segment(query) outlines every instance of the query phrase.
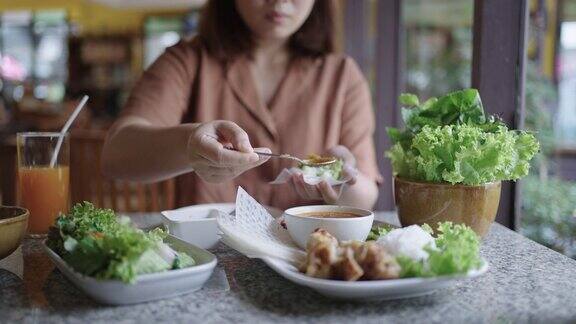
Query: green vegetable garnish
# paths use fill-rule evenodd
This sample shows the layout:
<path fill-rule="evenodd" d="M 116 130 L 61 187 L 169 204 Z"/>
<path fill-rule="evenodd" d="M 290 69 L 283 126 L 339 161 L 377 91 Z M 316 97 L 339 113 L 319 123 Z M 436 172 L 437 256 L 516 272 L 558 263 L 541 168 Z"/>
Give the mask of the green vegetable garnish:
<path fill-rule="evenodd" d="M 73 268 L 80 273 L 100 279 L 117 279 L 127 282 L 133 282 L 139 274 L 151 273 L 186 267 L 193 265 L 195 261 L 185 253 L 173 251 L 163 240 L 167 235 L 162 229 L 156 229 L 147 233 L 131 226 L 129 219 L 125 218 L 118 219 L 112 210 L 95 208 L 91 203 L 86 202 L 74 206 L 69 214 L 58 217 L 55 226 L 51 227 L 48 238 L 47 245 L 58 254 Z"/>
<path fill-rule="evenodd" d="M 304 165 L 300 165 L 299 167 L 305 175 L 321 177 L 330 177 L 337 180 L 341 178 L 342 175 L 343 161 L 339 159 L 333 163 L 326 165 L 314 166 Z"/>
<path fill-rule="evenodd" d="M 479 250 L 480 243 L 477 235 L 469 226 L 457 224 L 455 225 L 450 222 L 439 223 L 437 231 L 438 234 L 435 240 L 436 248 L 428 246 L 423 249 L 430 255 L 426 261 L 416 261 L 408 257 L 402 256 L 397 256 L 397 260 L 402 269 L 400 277 L 428 277 L 459 274 L 464 274 L 471 270 L 476 269 L 481 266 L 482 262 L 480 257 Z"/>
<path fill-rule="evenodd" d="M 468 185 L 473 185 L 504 180 L 515 180 L 528 174 L 530 161 L 540 148 L 533 134 L 526 132 L 509 130 L 504 123 L 493 117 L 486 117 L 483 108 L 478 91 L 474 89 L 468 89 L 451 93 L 438 99 L 433 98 L 421 104 L 415 95 L 403 94 L 400 98 L 401 103 L 408 107 L 402 108 L 402 116 L 407 128 L 402 131 L 395 128 L 389 128 L 388 133 L 394 144 L 386 154 L 391 160 L 395 174 L 406 179 L 434 182 L 462 183 Z"/>
<path fill-rule="evenodd" d="M 394 228 L 390 225 L 383 225 L 371 229 L 371 230 L 366 239 L 368 241 L 372 241 L 376 240 L 380 237 L 385 235 L 393 229 Z"/>

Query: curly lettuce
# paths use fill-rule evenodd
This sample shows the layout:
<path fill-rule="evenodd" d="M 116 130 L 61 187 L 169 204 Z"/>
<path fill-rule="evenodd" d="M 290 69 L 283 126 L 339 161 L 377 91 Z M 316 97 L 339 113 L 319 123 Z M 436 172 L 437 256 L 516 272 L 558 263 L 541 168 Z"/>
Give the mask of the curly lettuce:
<path fill-rule="evenodd" d="M 448 275 L 464 274 L 472 270 L 477 269 L 482 266 L 482 260 L 480 254 L 480 240 L 476 233 L 469 227 L 463 224 L 454 224 L 451 222 L 440 222 L 438 225 L 434 239 L 434 244 L 429 243 L 422 248 L 427 254 L 427 258 L 414 258 L 407 255 L 399 254 L 393 254 L 401 268 L 400 277 L 404 278 L 413 277 L 430 277 Z M 390 225 L 373 228 L 367 240 L 377 240 L 381 245 L 379 238 L 385 238 L 393 229 Z M 434 234 L 432 227 L 427 224 L 419 226 L 425 231 L 431 234 Z M 397 242 L 393 244 L 413 244 L 413 240 L 404 240 L 401 242 Z"/>
<path fill-rule="evenodd" d="M 402 108 L 402 115 L 406 128 L 402 131 L 389 127 L 388 132 L 394 146 L 385 154 L 391 161 L 395 175 L 408 179 L 432 182 L 445 182 L 456 184 L 476 185 L 496 181 L 518 179 L 528 174 L 530 161 L 539 150 L 539 145 L 536 139 L 531 133 L 519 131 L 511 131 L 497 118 L 485 115 L 478 91 L 474 89 L 467 89 L 448 94 L 437 99 L 433 98 L 421 104 L 416 96 L 408 94 L 401 95 L 400 102 L 407 107 Z"/>
<path fill-rule="evenodd" d="M 383 236 L 387 234 L 392 230 L 393 230 L 393 226 L 387 224 L 376 227 L 373 227 L 369 233 L 366 239 L 366 241 L 374 241 Z"/>
<path fill-rule="evenodd" d="M 435 241 L 436 247 L 427 246 L 424 249 L 429 255 L 426 260 L 417 260 L 404 256 L 395 256 L 401 268 L 401 272 L 400 276 L 404 278 L 411 277 L 430 277 L 448 275 L 465 274 L 471 270 L 478 269 L 482 264 L 482 260 L 480 256 L 480 242 L 478 237 L 474 231 L 468 226 L 461 224 L 454 224 L 450 222 L 438 223 L 437 234 Z"/>
<path fill-rule="evenodd" d="M 485 132 L 472 125 L 451 125 L 434 128 L 426 125 L 419 133 L 414 135 L 410 147 L 406 150 L 400 143 L 395 144 L 386 155 L 390 158 L 395 173 L 402 178 L 432 182 L 447 182 L 453 184 L 477 185 L 502 180 L 516 180 L 528 174 L 530 165 L 530 161 L 539 149 L 538 143 L 532 134 L 520 131 L 508 131 L 504 126 L 500 126 L 495 132 Z"/>
<path fill-rule="evenodd" d="M 100 279 L 117 279 L 129 283 L 134 282 L 139 274 L 151 273 L 186 267 L 194 265 L 194 260 L 185 253 L 175 251 L 163 241 L 167 234 L 163 230 L 158 229 L 148 232 L 132 227 L 128 218 L 117 218 L 112 210 L 95 208 L 91 203 L 86 202 L 74 206 L 69 214 L 60 216 L 50 230 L 47 245 L 58 254 L 74 269 L 80 273 Z"/>

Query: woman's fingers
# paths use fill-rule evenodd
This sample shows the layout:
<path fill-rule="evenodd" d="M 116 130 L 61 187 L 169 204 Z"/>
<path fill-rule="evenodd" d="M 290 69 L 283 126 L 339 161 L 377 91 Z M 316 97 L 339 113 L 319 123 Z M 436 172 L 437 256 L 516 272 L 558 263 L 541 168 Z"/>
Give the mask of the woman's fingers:
<path fill-rule="evenodd" d="M 299 176 L 298 175 L 294 175 L 291 179 L 293 186 L 298 195 L 303 198 L 308 199 L 309 199 L 307 194 L 302 184 Z"/>
<path fill-rule="evenodd" d="M 258 155 L 254 152 L 250 153 L 241 152 L 225 148 L 216 138 L 212 137 L 207 134 L 203 134 L 200 139 L 197 149 L 197 154 L 207 159 L 215 165 L 220 166 L 240 166 L 258 162 L 260 160 Z"/>
<path fill-rule="evenodd" d="M 195 128 L 189 138 L 187 150 L 189 151 L 190 163 L 195 172 L 204 180 L 208 182 L 222 182 L 236 177 L 246 171 L 264 163 L 270 158 L 266 157 L 260 157 L 251 146 L 247 133 L 235 123 L 228 121 L 215 121 L 202 124 Z M 260 152 L 270 153 L 270 150 L 266 148 L 256 148 Z"/>
<path fill-rule="evenodd" d="M 291 181 L 296 191 L 302 198 L 312 200 L 322 200 L 328 204 L 335 204 L 338 202 L 339 194 L 337 190 L 333 187 L 329 185 L 325 180 L 316 185 L 310 185 L 305 182 L 302 174 L 292 175 Z"/>
<path fill-rule="evenodd" d="M 331 186 L 325 181 L 322 181 L 317 185 L 319 193 L 320 193 L 324 201 L 328 204 L 336 204 L 338 200 L 339 196 L 335 189 Z"/>
<path fill-rule="evenodd" d="M 355 184 L 356 183 L 359 172 L 357 169 L 349 165 L 344 165 L 343 168 L 342 172 L 343 174 L 343 178 L 348 179 L 349 179 L 348 184 L 351 185 Z"/>
<path fill-rule="evenodd" d="M 251 144 L 247 133 L 239 126 L 235 123 L 230 121 L 219 121 L 215 123 L 215 130 L 217 135 L 222 138 L 226 142 L 233 144 L 233 148 L 241 152 L 248 153 L 252 153 L 253 149 Z"/>
<path fill-rule="evenodd" d="M 258 161 L 244 165 L 240 166 L 236 166 L 216 165 L 212 164 L 209 160 L 202 158 L 205 163 L 196 168 L 196 172 L 215 176 L 219 176 L 232 178 L 237 176 L 243 173 L 248 170 L 258 166 L 266 162 L 270 157 L 261 157 Z M 264 152 L 268 152 L 271 150 L 264 148 L 260 148 L 257 150 Z"/>
<path fill-rule="evenodd" d="M 305 199 L 312 200 L 321 200 L 322 198 L 315 186 L 307 184 L 304 179 L 302 174 L 297 174 L 292 176 L 291 180 L 298 195 Z"/>
<path fill-rule="evenodd" d="M 300 174 L 300 180 L 303 186 L 305 191 L 310 199 L 313 199 L 318 200 L 322 198 L 316 186 L 308 184 L 305 182 L 302 174 Z"/>
<path fill-rule="evenodd" d="M 268 161 L 271 158 L 268 156 L 264 156 L 256 155 L 258 156 L 258 160 L 254 162 L 251 162 L 245 165 L 240 166 L 236 169 L 240 170 L 240 173 L 238 173 L 238 175 L 250 169 L 254 168 Z M 271 153 L 271 150 L 267 148 L 255 148 L 254 151 L 257 152 L 267 153 Z"/>
<path fill-rule="evenodd" d="M 328 151 L 329 154 L 335 157 L 337 157 L 343 160 L 344 164 L 347 164 L 353 166 L 351 167 L 355 167 L 356 164 L 356 160 L 354 156 L 350 151 L 349 149 L 344 146 L 340 145 L 339 145 L 332 148 Z"/>
<path fill-rule="evenodd" d="M 356 159 L 349 149 L 342 145 L 338 145 L 328 150 L 328 153 L 336 157 L 340 158 L 344 163 L 342 171 L 344 178 L 349 179 L 348 184 L 352 185 L 356 183 L 358 174 L 359 173 L 356 167 Z"/>

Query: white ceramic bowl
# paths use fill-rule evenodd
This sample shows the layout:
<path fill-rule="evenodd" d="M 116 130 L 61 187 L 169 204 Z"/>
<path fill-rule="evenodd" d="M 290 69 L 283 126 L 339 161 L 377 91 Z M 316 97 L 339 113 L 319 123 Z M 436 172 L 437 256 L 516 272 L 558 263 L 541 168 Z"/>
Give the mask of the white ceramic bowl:
<path fill-rule="evenodd" d="M 217 210 L 227 213 L 234 211 L 236 205 L 232 204 L 202 204 L 161 212 L 165 219 L 164 223 L 168 226 L 169 233 L 187 242 L 205 249 L 212 248 L 216 246 L 219 240 L 218 231 L 216 220 Z"/>
<path fill-rule="evenodd" d="M 326 230 L 340 241 L 346 241 L 350 240 L 365 241 L 371 229 L 374 219 L 374 215 L 371 211 L 352 207 L 329 205 L 317 205 L 315 206 L 306 206 L 291 208 L 286 210 L 283 215 L 288 231 L 293 241 L 300 247 L 305 249 L 309 237 L 316 229 L 321 228 Z M 301 216 L 301 214 L 310 212 L 329 212 L 352 213 L 359 215 L 359 217 L 343 218 L 317 218 L 306 216 Z"/>
<path fill-rule="evenodd" d="M 162 212 L 164 219 L 163 223 L 168 227 L 169 233 L 187 242 L 205 249 L 213 248 L 219 243 L 220 234 L 216 220 L 217 210 L 227 214 L 235 210 L 235 203 L 214 203 L 212 204 L 200 204 Z M 283 213 L 279 210 L 271 207 L 266 207 L 273 217 L 278 217 Z"/>

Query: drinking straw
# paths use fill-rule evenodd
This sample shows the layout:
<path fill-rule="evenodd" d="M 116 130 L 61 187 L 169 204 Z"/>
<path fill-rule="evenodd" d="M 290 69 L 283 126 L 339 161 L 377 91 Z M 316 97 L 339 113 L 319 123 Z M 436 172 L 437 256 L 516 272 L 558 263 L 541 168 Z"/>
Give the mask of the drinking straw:
<path fill-rule="evenodd" d="M 66 122 L 59 134 L 58 141 L 53 155 L 50 162 L 50 168 L 54 168 L 57 161 L 57 158 L 66 133 L 87 102 L 89 98 L 87 95 L 84 95 L 80 102 Z"/>

